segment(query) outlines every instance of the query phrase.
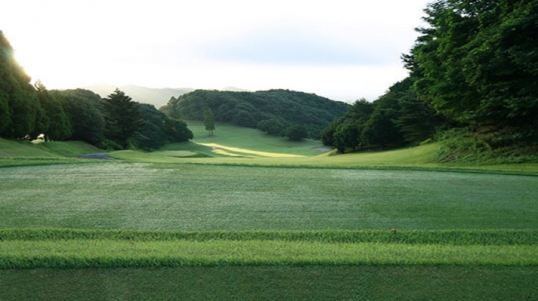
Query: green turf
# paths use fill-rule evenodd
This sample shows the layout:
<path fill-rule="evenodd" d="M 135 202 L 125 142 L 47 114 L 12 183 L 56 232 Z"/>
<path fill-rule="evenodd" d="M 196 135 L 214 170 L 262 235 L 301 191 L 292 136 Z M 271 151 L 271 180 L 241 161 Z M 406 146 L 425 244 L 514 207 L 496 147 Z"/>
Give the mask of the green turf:
<path fill-rule="evenodd" d="M 152 232 L 33 229 L 0 230 L 0 251 L 1 255 L 0 284 L 5 287 L 0 292 L 0 300 L 173 300 L 177 299 L 198 300 L 257 300 L 270 299 L 299 300 L 337 300 L 360 299 L 383 300 L 406 299 L 447 300 L 533 300 L 538 296 L 534 285 L 538 279 L 536 231 L 399 231 L 395 233 L 391 231 L 251 232 Z M 356 242 L 361 239 L 385 241 L 389 237 L 399 243 Z M 351 240 L 345 244 L 333 240 Z M 4 269 L 10 265 L 19 269 Z M 266 241 L 255 240 L 265 236 Z M 421 240 L 423 244 L 417 244 L 416 239 Z"/>
<path fill-rule="evenodd" d="M 0 138 L 0 158 L 19 158 L 23 157 L 28 158 L 28 157 L 35 158 L 58 158 L 62 156 L 47 149 L 42 143 L 34 144 L 28 141 L 24 140 L 9 140 Z"/>
<path fill-rule="evenodd" d="M 296 230 L 264 230 L 242 231 L 219 230 L 211 231 L 160 231 L 114 230 L 39 228 L 0 228 L 0 241 L 10 241 L 17 240 L 21 241 L 76 240 L 111 240 L 135 242 L 168 241 L 176 241 L 180 240 L 204 242 L 209 241 L 274 241 L 297 242 L 346 243 L 407 244 L 469 246 L 467 245 L 490 246 L 538 245 L 538 230 L 529 229 L 519 230 L 484 230 L 480 229 L 464 230 L 401 230 L 396 229 L 384 230 L 318 230 L 314 231 Z"/>
<path fill-rule="evenodd" d="M 259 229 L 278 230 L 351 229 L 492 229 L 538 229 L 538 212 L 536 205 L 538 198 L 538 177 L 425 171 L 273 168 L 234 166 L 132 163 L 85 164 L 3 168 L 0 177 L 0 227 L 39 227 L 96 229 L 239 230 Z"/>
<path fill-rule="evenodd" d="M 69 141 L 65 142 L 61 141 L 55 141 L 53 142 L 47 142 L 43 143 L 43 146 L 53 152 L 66 157 L 74 157 L 85 154 L 96 153 L 102 153 L 106 151 L 98 148 L 84 142 L 80 141 Z"/>
<path fill-rule="evenodd" d="M 78 141 L 58 142 L 41 142 L 36 144 L 23 140 L 9 140 L 0 138 L 0 167 L 19 166 L 25 166 L 48 165 L 82 163 L 93 162 L 88 160 L 80 159 L 75 158 L 76 156 L 89 153 L 105 152 L 97 148 L 86 143 Z"/>
<path fill-rule="evenodd" d="M 0 269 L 57 268 L 90 268 L 216 266 L 238 265 L 248 266 L 367 265 L 427 265 L 538 266 L 538 259 L 535 255 L 538 251 L 538 232 L 529 230 L 511 231 L 497 230 L 437 231 L 337 231 L 250 231 L 244 232 L 216 231 L 212 232 L 142 231 L 119 231 L 32 229 L 0 229 Z"/>
<path fill-rule="evenodd" d="M 131 163 L 65 164 L 91 161 L 69 158 L 86 151 L 86 146 L 69 142 L 50 145 L 0 139 L 0 209 L 0 260 L 4 265 L 0 272 L 0 300 L 265 300 L 361 300 L 537 300 L 536 240 L 538 185 L 538 164 L 474 165 L 439 164 L 434 161 L 440 145 L 434 144 L 385 152 L 365 152 L 333 156 L 313 151 L 310 140 L 289 146 L 284 139 L 267 137 L 258 132 L 246 131 L 218 126 L 214 139 L 198 135 L 194 142 L 170 145 L 155 153 L 123 151 L 111 155 Z M 282 154 L 305 156 L 286 159 Z M 139 232 L 134 230 L 160 230 L 156 232 Z M 10 266 L 31 269 L 4 269 Z"/>
<path fill-rule="evenodd" d="M 156 267 L 209 266 L 231 265 L 246 266 L 260 266 L 353 265 L 478 265 L 505 266 L 534 266 L 538 268 L 538 245 L 524 246 L 461 246 L 439 245 L 358 243 L 335 243 L 292 241 L 239 241 L 217 240 L 200 242 L 179 240 L 173 241 L 158 241 L 96 240 L 63 240 L 29 241 L 12 240 L 0 242 L 0 269 L 35 268 L 85 268 Z"/>
<path fill-rule="evenodd" d="M 305 156 L 317 156 L 325 151 L 315 150 L 318 148 L 325 148 L 319 140 L 315 140 L 305 139 L 298 142 L 289 140 L 283 137 L 277 137 L 266 134 L 258 130 L 249 128 L 241 127 L 223 123 L 217 123 L 214 135 L 210 137 L 204 127 L 203 122 L 192 121 L 188 121 L 188 125 L 194 134 L 193 142 L 200 145 L 207 144 L 217 144 L 225 146 L 230 146 L 246 150 L 259 151 L 274 153 L 291 154 Z M 218 152 L 212 151 L 212 155 L 220 156 Z M 244 156 L 248 156 L 253 154 L 239 154 Z"/>
<path fill-rule="evenodd" d="M 535 288 L 538 280 L 538 271 L 535 267 L 431 266 L 354 266 L 260 267 L 221 266 L 216 267 L 104 269 L 46 269 L 24 270 L 0 270 L 0 299 L 6 301 L 31 300 L 211 300 L 537 300 L 538 292 Z"/>

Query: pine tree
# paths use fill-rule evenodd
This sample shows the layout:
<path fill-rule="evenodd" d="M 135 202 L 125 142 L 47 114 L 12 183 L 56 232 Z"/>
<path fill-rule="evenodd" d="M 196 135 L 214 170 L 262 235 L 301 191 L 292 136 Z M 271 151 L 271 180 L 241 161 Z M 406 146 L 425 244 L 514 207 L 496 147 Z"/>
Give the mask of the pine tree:
<path fill-rule="evenodd" d="M 133 102 L 132 99 L 123 92 L 117 89 L 105 99 L 104 97 L 104 106 L 106 113 L 105 117 L 106 127 L 105 135 L 107 139 L 120 145 L 124 149 L 128 148 L 129 142 L 133 135 L 141 126 L 142 122 L 140 118 L 138 103 Z"/>

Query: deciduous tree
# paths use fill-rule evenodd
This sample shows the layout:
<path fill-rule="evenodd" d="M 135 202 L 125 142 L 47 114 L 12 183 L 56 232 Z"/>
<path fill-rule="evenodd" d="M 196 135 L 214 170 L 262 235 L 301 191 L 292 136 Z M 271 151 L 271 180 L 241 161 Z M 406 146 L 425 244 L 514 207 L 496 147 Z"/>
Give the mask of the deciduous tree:
<path fill-rule="evenodd" d="M 206 130 L 208 131 L 209 135 L 209 136 L 213 136 L 213 133 L 215 129 L 215 124 L 214 115 L 211 109 L 208 108 L 204 110 L 204 117 L 203 122 Z"/>

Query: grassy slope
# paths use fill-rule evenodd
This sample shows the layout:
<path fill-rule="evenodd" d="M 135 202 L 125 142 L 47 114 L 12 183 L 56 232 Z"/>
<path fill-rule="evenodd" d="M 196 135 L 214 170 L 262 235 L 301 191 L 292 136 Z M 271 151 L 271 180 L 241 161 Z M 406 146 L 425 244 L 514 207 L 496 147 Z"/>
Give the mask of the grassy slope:
<path fill-rule="evenodd" d="M 9 140 L 0 138 L 0 158 L 31 158 L 35 159 L 42 158 L 52 158 L 75 157 L 83 154 L 105 152 L 105 151 L 81 141 L 65 141 L 67 142 L 60 141 L 37 143 L 36 144 L 23 140 Z"/>
<path fill-rule="evenodd" d="M 249 150 L 250 152 L 245 153 L 246 156 L 256 156 L 255 151 L 259 152 L 305 156 L 314 156 L 323 153 L 313 149 L 324 146 L 318 141 L 306 139 L 300 142 L 290 141 L 282 137 L 276 137 L 268 135 L 258 130 L 221 123 L 217 123 L 214 135 L 210 137 L 204 128 L 203 123 L 189 120 L 188 125 L 194 134 L 193 142 L 202 145 L 209 145 L 210 149 L 216 145 L 227 147 L 232 147 L 240 149 Z M 242 155 L 241 151 L 237 151 L 236 155 Z M 213 154 L 219 156 L 218 152 L 213 152 Z"/>
<path fill-rule="evenodd" d="M 97 162 L 94 160 L 77 159 L 76 156 L 89 153 L 104 152 L 104 151 L 83 142 L 78 141 L 58 142 L 47 142 L 34 144 L 28 141 L 12 140 L 8 140 L 0 138 L 0 167 L 19 166 L 52 165 L 50 164 L 67 164 L 89 162 Z"/>
<path fill-rule="evenodd" d="M 324 152 L 315 149 L 323 148 L 319 141 L 307 140 L 299 142 L 291 142 L 283 138 L 273 137 L 256 130 L 218 123 L 215 137 L 209 137 L 201 122 L 188 122 L 195 135 L 195 139 L 188 143 L 172 144 L 164 147 L 160 152 L 148 153 L 129 151 L 112 152 L 111 156 L 120 159 L 132 162 L 176 163 L 232 165 L 271 166 L 339 168 L 418 169 L 505 173 L 514 174 L 531 174 L 538 175 L 538 164 L 531 163 L 521 164 L 472 165 L 439 163 L 436 160 L 441 145 L 436 143 L 416 147 L 385 151 L 364 151 L 342 155 L 335 155 L 334 151 Z M 186 152 L 203 154 L 204 158 L 190 158 Z"/>
<path fill-rule="evenodd" d="M 8 140 L 0 138 L 0 157 L 9 158 L 19 158 L 23 157 L 32 158 L 58 158 L 62 157 L 62 156 L 53 152 L 47 148 L 42 144 L 32 144 L 31 142 L 23 140 Z"/>
<path fill-rule="evenodd" d="M 64 142 L 46 142 L 42 145 L 47 149 L 62 156 L 69 157 L 75 157 L 84 154 L 106 152 L 103 150 L 98 148 L 84 142 L 80 141 L 70 141 Z"/>

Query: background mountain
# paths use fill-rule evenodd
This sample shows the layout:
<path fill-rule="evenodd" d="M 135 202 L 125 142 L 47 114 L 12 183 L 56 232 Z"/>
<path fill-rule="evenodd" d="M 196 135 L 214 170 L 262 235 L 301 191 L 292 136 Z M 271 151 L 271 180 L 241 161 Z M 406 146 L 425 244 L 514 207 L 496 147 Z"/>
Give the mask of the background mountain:
<path fill-rule="evenodd" d="M 310 138 L 319 138 L 322 130 L 335 119 L 341 117 L 350 106 L 344 102 L 334 101 L 317 95 L 287 90 L 274 90 L 251 92 L 245 92 L 206 90 L 197 90 L 172 99 L 160 109 L 171 118 L 187 120 L 204 120 L 204 110 L 210 109 L 213 113 L 215 121 L 226 122 L 245 127 L 257 128 L 270 134 L 277 135 L 285 135 L 285 130 L 296 125 L 300 125 L 305 128 Z"/>
<path fill-rule="evenodd" d="M 94 86 L 85 87 L 85 89 L 90 90 L 104 98 L 113 93 L 116 87 L 137 102 L 151 104 L 158 108 L 164 105 L 174 96 L 178 96 L 193 91 L 193 89 L 187 88 L 162 88 L 158 89 L 132 85 L 117 87 L 109 85 L 92 85 Z"/>

